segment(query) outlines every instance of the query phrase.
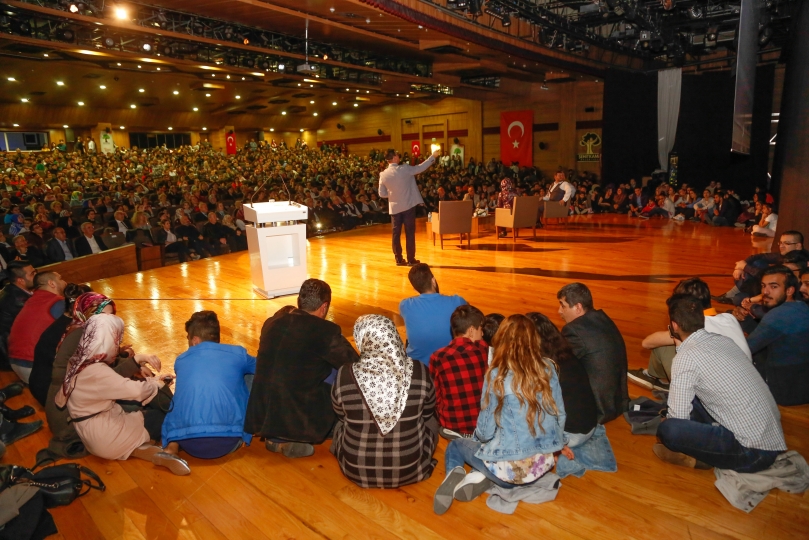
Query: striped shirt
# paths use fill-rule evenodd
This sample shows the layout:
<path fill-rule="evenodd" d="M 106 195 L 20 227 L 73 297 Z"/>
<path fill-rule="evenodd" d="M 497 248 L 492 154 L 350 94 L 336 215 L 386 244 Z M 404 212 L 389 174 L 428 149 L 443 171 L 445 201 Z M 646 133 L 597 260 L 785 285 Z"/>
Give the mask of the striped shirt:
<path fill-rule="evenodd" d="M 709 414 L 721 425 L 732 432 L 740 444 L 747 448 L 772 451 L 786 451 L 786 445 L 780 419 L 780 414 L 774 399 L 767 385 L 745 354 L 730 338 L 710 333 L 701 328 L 689 336 L 678 348 L 672 367 L 672 377 L 668 402 L 668 418 L 689 419 L 694 397 L 698 398 Z"/>

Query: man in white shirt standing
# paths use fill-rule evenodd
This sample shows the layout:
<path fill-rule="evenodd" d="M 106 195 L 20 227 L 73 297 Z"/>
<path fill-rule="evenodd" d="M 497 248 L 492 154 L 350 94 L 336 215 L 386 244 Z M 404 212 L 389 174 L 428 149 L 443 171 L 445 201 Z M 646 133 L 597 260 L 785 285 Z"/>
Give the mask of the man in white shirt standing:
<path fill-rule="evenodd" d="M 651 351 L 649 362 L 647 369 L 629 370 L 627 376 L 629 381 L 646 388 L 668 391 L 671 378 L 672 363 L 676 354 L 675 341 L 668 330 L 656 332 L 646 337 L 641 344 L 644 348 Z M 674 294 L 685 294 L 695 297 L 702 306 L 704 318 L 704 329 L 708 332 L 731 338 L 752 364 L 752 355 L 746 339 L 738 320 L 730 313 L 717 314 L 716 310 L 711 306 L 711 297 L 709 287 L 702 279 L 694 277 L 682 281 L 674 288 Z"/>

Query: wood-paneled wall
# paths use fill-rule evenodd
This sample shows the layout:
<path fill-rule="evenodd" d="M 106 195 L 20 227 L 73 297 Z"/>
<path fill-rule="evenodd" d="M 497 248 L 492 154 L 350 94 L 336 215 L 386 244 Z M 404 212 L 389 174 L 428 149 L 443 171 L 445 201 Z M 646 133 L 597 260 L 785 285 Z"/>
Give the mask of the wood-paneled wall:
<path fill-rule="evenodd" d="M 466 131 L 466 135 L 458 137 L 465 150 L 467 160 L 472 157 L 486 161 L 500 157 L 500 112 L 529 109 L 534 112 L 534 164 L 547 176 L 551 176 L 558 166 L 600 174 L 601 162 L 577 162 L 577 154 L 587 152 L 580 142 L 585 133 L 594 132 L 601 136 L 601 124 L 603 109 L 603 83 L 588 81 L 547 84 L 548 90 L 543 90 L 539 84 L 532 85 L 526 98 L 512 97 L 483 101 L 448 98 L 435 101 L 385 105 L 364 110 L 361 105 L 356 111 L 325 118 L 317 133 L 317 141 L 345 142 L 352 153 L 365 154 L 373 148 L 382 149 L 391 147 L 409 151 L 413 136 L 423 138 L 423 144 L 429 145 L 432 137 L 423 134 L 437 133 L 436 142 L 451 146 L 454 132 Z M 594 153 L 600 153 L 600 147 L 594 147 Z M 377 129 L 382 129 L 383 135 L 378 135 Z M 345 128 L 337 129 L 338 122 Z M 545 149 L 538 148 L 541 142 Z"/>

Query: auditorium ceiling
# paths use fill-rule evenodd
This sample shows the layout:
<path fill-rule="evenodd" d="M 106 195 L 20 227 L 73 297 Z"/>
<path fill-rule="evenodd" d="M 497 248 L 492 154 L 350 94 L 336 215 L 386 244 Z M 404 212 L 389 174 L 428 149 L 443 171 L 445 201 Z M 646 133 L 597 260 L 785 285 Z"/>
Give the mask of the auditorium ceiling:
<path fill-rule="evenodd" d="M 738 24 L 738 2 L 707 0 L 324 0 L 151 0 L 147 3 L 55 0 L 0 0 L 0 106 L 24 103 L 53 107 L 129 108 L 220 116 L 246 114 L 264 118 L 263 123 L 296 128 L 302 120 L 399 100 L 436 100 L 448 96 L 481 100 L 529 95 L 531 84 L 587 79 L 598 80 L 610 68 L 649 72 L 671 65 L 682 65 L 687 69 L 728 68 L 733 66 L 732 27 Z M 766 0 L 760 41 L 762 61 L 777 60 L 795 0 Z"/>

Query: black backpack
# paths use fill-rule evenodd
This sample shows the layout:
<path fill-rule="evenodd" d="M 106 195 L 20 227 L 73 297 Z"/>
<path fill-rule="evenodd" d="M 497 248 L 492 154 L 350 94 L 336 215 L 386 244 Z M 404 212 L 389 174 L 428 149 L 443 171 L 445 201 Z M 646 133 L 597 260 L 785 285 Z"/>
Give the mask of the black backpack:
<path fill-rule="evenodd" d="M 31 469 L 9 464 L 0 464 L 0 491 L 17 484 L 26 484 L 38 487 L 43 495 L 46 508 L 69 505 L 77 498 L 87 494 L 92 488 L 104 492 L 106 487 L 97 474 L 85 467 L 75 463 L 71 463 L 47 467 L 35 472 L 44 462 L 39 462 Z M 82 474 L 90 478 L 83 479 Z"/>

